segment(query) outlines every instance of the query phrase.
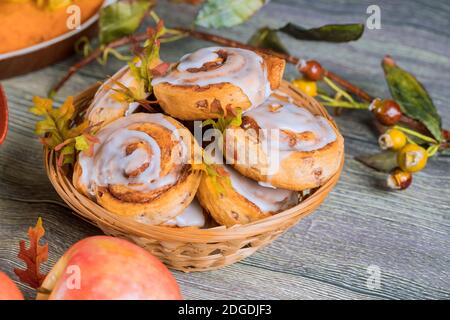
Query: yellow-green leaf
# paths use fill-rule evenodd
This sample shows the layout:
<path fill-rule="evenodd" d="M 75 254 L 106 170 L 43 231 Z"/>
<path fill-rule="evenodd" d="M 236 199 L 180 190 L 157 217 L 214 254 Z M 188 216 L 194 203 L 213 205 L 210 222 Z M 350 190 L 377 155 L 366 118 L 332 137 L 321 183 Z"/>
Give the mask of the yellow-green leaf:
<path fill-rule="evenodd" d="M 33 98 L 33 107 L 30 108 L 29 111 L 34 114 L 39 116 L 43 116 L 51 112 L 53 103 L 54 102 L 50 99 L 43 98 L 36 96 L 34 97 Z"/>
<path fill-rule="evenodd" d="M 357 160 L 365 165 L 378 171 L 385 172 L 389 172 L 398 166 L 397 161 L 397 152 L 389 150 L 375 154 L 369 155 L 364 155 L 356 157 L 356 161 Z"/>
<path fill-rule="evenodd" d="M 69 155 L 74 153 L 75 151 L 74 143 L 72 143 L 74 142 L 70 143 L 65 146 L 61 149 L 60 153 L 64 155 Z"/>
<path fill-rule="evenodd" d="M 90 145 L 89 144 L 89 140 L 88 142 L 84 135 L 80 135 L 80 136 L 75 137 L 75 149 L 78 151 L 83 151 L 89 149 Z"/>
<path fill-rule="evenodd" d="M 256 31 L 247 43 L 256 47 L 265 49 L 269 49 L 273 51 L 285 54 L 289 53 L 288 51 L 281 41 L 277 33 L 277 30 L 275 30 L 265 27 Z"/>
<path fill-rule="evenodd" d="M 233 126 L 240 126 L 242 123 L 242 111 L 241 107 L 236 109 L 236 114 L 235 116 L 231 116 L 221 117 L 216 120 L 212 119 L 208 119 L 202 122 L 202 126 L 204 127 L 208 125 L 210 125 L 214 128 L 222 132 L 224 132 L 228 127 Z"/>
<path fill-rule="evenodd" d="M 264 6 L 268 2 L 265 0 L 207 0 L 197 15 L 195 22 L 196 25 L 208 28 L 218 28 L 235 26 L 244 22 Z"/>
<path fill-rule="evenodd" d="M 234 127 L 241 126 L 242 122 L 242 110 L 241 108 L 237 108 L 236 111 L 236 116 L 232 117 L 234 118 L 229 119 L 228 124 L 227 122 L 227 127 Z"/>
<path fill-rule="evenodd" d="M 37 122 L 35 128 L 35 132 L 37 135 L 44 136 L 45 134 L 50 132 L 56 130 L 56 126 L 54 122 L 51 118 L 47 118 L 43 120 Z"/>
<path fill-rule="evenodd" d="M 64 139 L 68 139 L 68 133 L 70 121 L 74 118 L 75 108 L 73 104 L 73 97 L 69 96 L 63 104 L 58 108 L 53 109 L 51 113 L 53 118 L 55 119 L 58 130 L 62 133 Z"/>
<path fill-rule="evenodd" d="M 70 143 L 62 148 L 59 153 L 59 157 L 61 158 L 62 157 L 63 162 L 59 165 L 73 164 L 74 162 L 75 149 L 74 144 L 72 141 L 71 143 Z"/>
<path fill-rule="evenodd" d="M 124 2 L 124 1 L 116 2 L 105 7 L 101 10 L 99 24 L 100 28 L 100 32 L 99 36 L 101 44 L 107 44 L 115 40 L 134 33 L 137 30 L 150 6 L 154 5 L 154 1 L 146 0 Z"/>
<path fill-rule="evenodd" d="M 77 136 L 81 135 L 83 132 L 84 131 L 89 128 L 89 121 L 87 120 L 85 120 L 77 126 L 69 130 L 68 135 L 69 136 L 65 137 L 66 139 L 70 138 L 74 138 Z"/>

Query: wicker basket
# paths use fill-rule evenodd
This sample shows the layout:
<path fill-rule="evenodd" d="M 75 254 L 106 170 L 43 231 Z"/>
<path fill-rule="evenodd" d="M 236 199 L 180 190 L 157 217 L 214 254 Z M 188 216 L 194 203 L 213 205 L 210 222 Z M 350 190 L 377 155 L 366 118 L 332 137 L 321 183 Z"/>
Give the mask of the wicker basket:
<path fill-rule="evenodd" d="M 154 255 L 158 257 L 169 267 L 186 272 L 212 270 L 226 266 L 248 257 L 260 248 L 268 244 L 295 224 L 301 219 L 314 211 L 322 202 L 338 181 L 344 162 L 344 156 L 342 155 L 341 164 L 338 172 L 328 181 L 298 205 L 290 209 L 268 218 L 245 225 L 238 225 L 228 228 L 222 226 L 208 229 L 184 228 L 175 228 L 160 226 L 150 226 L 124 219 L 109 212 L 77 191 L 74 187 L 70 178 L 57 168 L 54 153 L 44 148 L 45 165 L 49 179 L 60 196 L 79 216 L 98 227 L 106 234 L 130 240 L 144 248 Z M 321 115 L 329 119 L 335 125 L 328 113 L 317 101 L 296 90 L 285 81 L 280 90 L 291 96 L 296 104 L 306 107 L 314 114 Z M 93 86 L 75 98 L 76 107 L 80 110 L 84 109 L 92 99 L 98 86 Z"/>

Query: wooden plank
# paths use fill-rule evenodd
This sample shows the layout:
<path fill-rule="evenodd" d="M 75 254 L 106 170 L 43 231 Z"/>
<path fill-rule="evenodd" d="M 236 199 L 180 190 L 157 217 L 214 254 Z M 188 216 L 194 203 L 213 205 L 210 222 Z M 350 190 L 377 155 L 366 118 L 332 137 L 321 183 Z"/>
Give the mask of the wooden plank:
<path fill-rule="evenodd" d="M 278 299 L 397 299 L 450 298 L 450 156 L 432 159 L 426 170 L 414 176 L 414 185 L 405 192 L 389 192 L 382 187 L 385 176 L 366 168 L 353 159 L 355 155 L 377 151 L 376 137 L 368 112 L 349 111 L 336 119 L 346 139 L 346 166 L 338 186 L 316 213 L 304 220 L 269 246 L 242 262 L 218 271 L 192 274 L 175 273 L 186 298 L 219 299 L 251 298 Z M 10 100 L 11 123 L 7 141 L 0 149 L 0 269 L 13 276 L 12 269 L 20 264 L 17 258 L 18 242 L 25 237 L 27 228 L 35 223 L 38 216 L 43 216 L 47 231 L 46 238 L 50 245 L 50 259 L 47 270 L 70 245 L 86 236 L 101 234 L 99 230 L 71 214 L 53 190 L 44 172 L 40 145 L 32 132 L 36 118 L 27 112 L 33 95 L 45 95 L 50 87 L 77 58 L 72 58 L 40 71 L 3 82 Z M 381 8 L 382 30 L 368 30 L 360 41 L 348 44 L 332 44 L 297 41 L 281 36 L 292 54 L 321 61 L 328 68 L 359 84 L 374 95 L 386 97 L 388 93 L 379 64 L 383 56 L 389 53 L 405 68 L 414 72 L 430 91 L 443 118 L 443 125 L 450 128 L 450 114 L 448 110 L 450 74 L 450 30 L 449 26 L 450 4 L 445 1 L 377 1 Z M 330 1 L 274 0 L 251 20 L 242 26 L 214 32 L 245 41 L 259 26 L 278 26 L 290 21 L 309 27 L 330 23 L 364 22 L 367 16 L 366 9 L 373 1 Z M 112 61 L 106 68 L 93 63 L 74 77 L 57 97 L 58 102 L 118 69 L 122 62 Z M 163 2 L 157 9 L 168 25 L 188 25 L 196 14 L 196 8 Z M 209 44 L 189 39 L 163 46 L 164 59 L 175 61 L 184 53 Z M 370 290 L 366 284 L 369 265 L 379 265 L 382 277 L 380 289 Z M 290 65 L 285 76 L 290 80 L 298 75 Z M 34 291 L 21 285 L 30 299 Z"/>

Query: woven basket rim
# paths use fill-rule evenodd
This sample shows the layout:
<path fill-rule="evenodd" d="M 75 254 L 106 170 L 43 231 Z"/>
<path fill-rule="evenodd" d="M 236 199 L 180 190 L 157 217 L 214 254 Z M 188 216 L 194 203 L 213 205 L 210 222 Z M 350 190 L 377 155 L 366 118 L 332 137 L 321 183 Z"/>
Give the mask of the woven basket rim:
<path fill-rule="evenodd" d="M 328 181 L 314 191 L 311 195 L 296 206 L 272 216 L 243 225 L 237 225 L 230 227 L 221 226 L 207 229 L 195 228 L 179 228 L 157 225 L 146 225 L 111 213 L 75 189 L 71 181 L 56 165 L 54 152 L 44 146 L 44 153 L 45 165 L 48 177 L 57 192 L 70 207 L 83 219 L 101 228 L 105 225 L 108 227 L 133 236 L 156 239 L 163 241 L 175 241 L 199 243 L 206 242 L 216 242 L 245 238 L 251 236 L 265 233 L 284 225 L 294 218 L 302 218 L 312 213 L 315 209 L 325 198 L 337 183 L 343 169 L 345 153 L 342 152 L 339 169 Z M 296 89 L 286 81 L 283 81 L 281 89 L 289 90 L 291 94 L 297 94 L 302 100 L 307 100 L 313 106 L 313 110 L 308 107 L 314 114 L 321 115 L 328 119 L 335 129 L 339 132 L 335 122 L 324 107 L 315 99 L 304 94 Z M 76 206 L 80 206 L 87 210 L 81 201 L 85 201 L 103 215 L 103 219 L 98 218 L 92 219 L 97 214 L 90 214 L 91 217 L 86 217 L 86 213 Z M 73 199 L 72 203 L 66 199 Z M 93 91 L 91 87 L 87 90 Z"/>

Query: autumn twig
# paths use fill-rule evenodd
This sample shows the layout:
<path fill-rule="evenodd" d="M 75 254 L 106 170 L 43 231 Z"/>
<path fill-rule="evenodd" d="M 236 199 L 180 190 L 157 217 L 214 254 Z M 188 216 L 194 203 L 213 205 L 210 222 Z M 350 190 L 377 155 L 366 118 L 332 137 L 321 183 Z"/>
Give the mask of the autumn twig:
<path fill-rule="evenodd" d="M 111 48 L 111 49 L 120 47 L 131 44 L 135 44 L 136 42 L 140 42 L 145 41 L 148 37 L 147 33 L 137 34 L 138 35 L 124 37 L 114 41 L 102 48 L 98 48 L 85 57 L 81 60 L 69 68 L 67 72 L 56 85 L 54 85 L 50 91 L 50 95 L 52 95 L 59 91 L 64 84 L 77 72 L 84 67 L 98 58 L 102 55 L 105 49 Z"/>

